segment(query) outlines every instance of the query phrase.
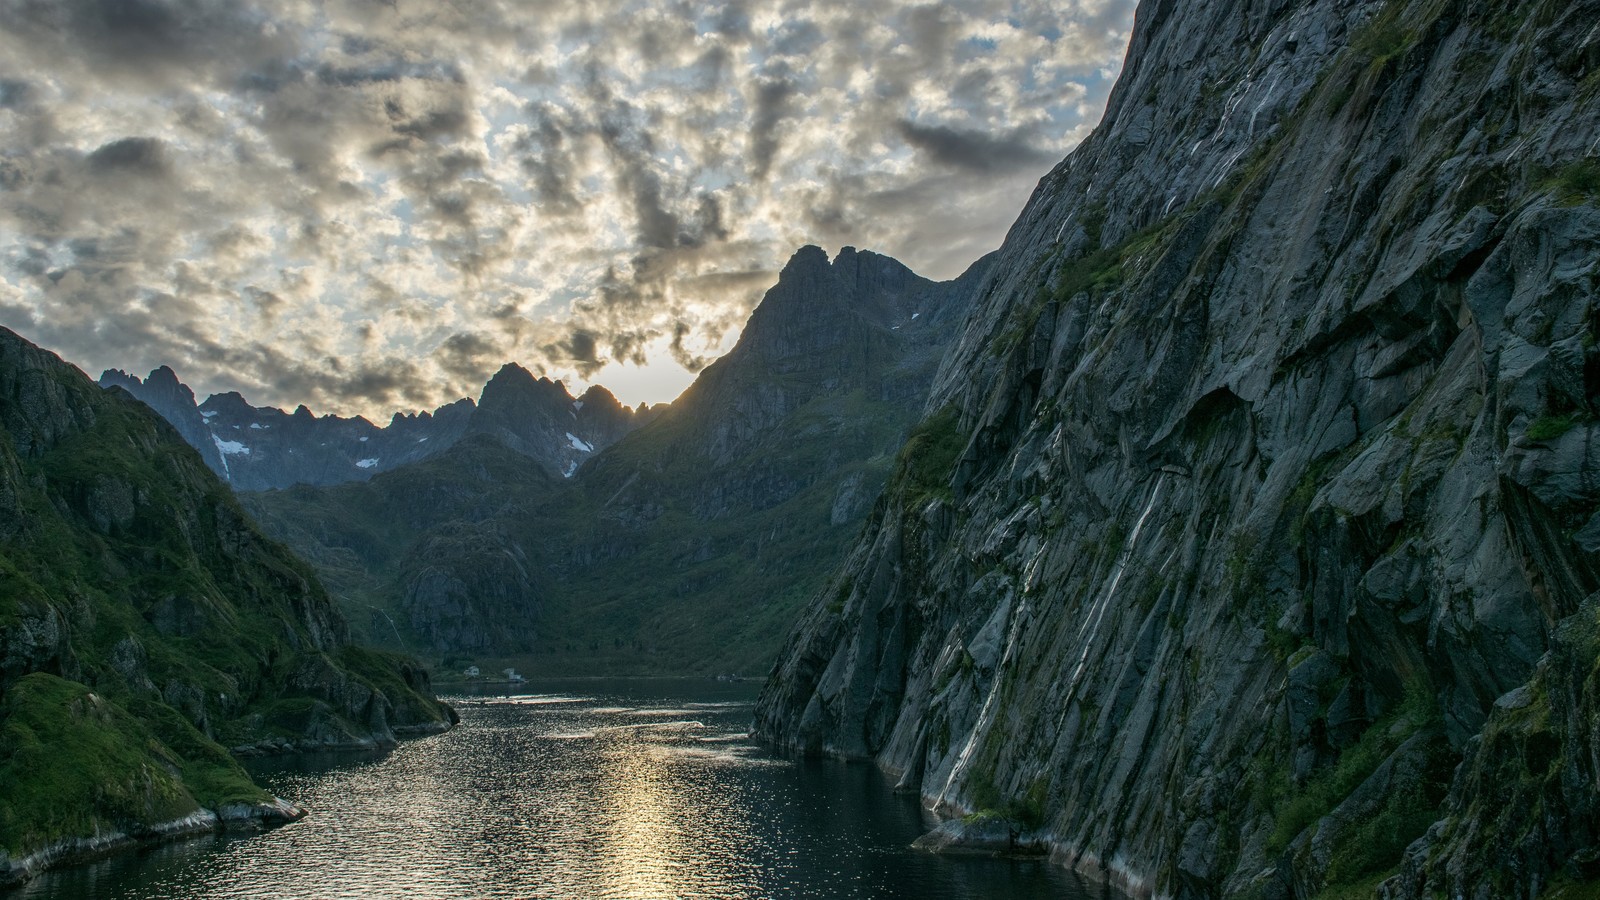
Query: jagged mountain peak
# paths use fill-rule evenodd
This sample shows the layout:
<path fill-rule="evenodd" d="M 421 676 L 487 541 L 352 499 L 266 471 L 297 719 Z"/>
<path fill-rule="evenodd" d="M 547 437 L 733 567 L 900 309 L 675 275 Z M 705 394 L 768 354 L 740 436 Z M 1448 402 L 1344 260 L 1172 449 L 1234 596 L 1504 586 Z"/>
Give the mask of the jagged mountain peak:
<path fill-rule="evenodd" d="M 130 384 L 136 385 L 142 383 L 139 378 L 121 369 L 111 368 L 103 371 L 98 381 L 102 386 L 126 386 Z"/>
<path fill-rule="evenodd" d="M 118 369 L 109 369 L 103 372 L 98 383 L 104 388 L 121 388 L 154 409 L 176 429 L 190 445 L 195 447 L 210 468 L 215 472 L 221 472 L 225 467 L 219 451 L 210 437 L 204 419 L 196 406 L 193 391 L 181 382 L 171 367 L 161 366 L 151 372 L 144 380 Z"/>
<path fill-rule="evenodd" d="M 223 392 L 210 394 L 199 406 L 201 411 L 227 415 L 248 416 L 256 411 L 238 391 Z"/>
<path fill-rule="evenodd" d="M 778 280 L 753 312 L 745 333 L 751 336 L 748 343 L 764 346 L 767 353 L 784 348 L 770 341 L 803 332 L 818 333 L 837 332 L 844 323 L 837 318 L 843 316 L 846 322 L 861 321 L 886 330 L 905 326 L 924 311 L 918 301 L 934 284 L 891 257 L 846 246 L 830 261 L 822 248 L 809 244 L 796 251 L 781 271 Z"/>
<path fill-rule="evenodd" d="M 787 278 L 794 277 L 804 273 L 828 270 L 830 263 L 827 253 L 821 246 L 808 244 L 800 247 L 791 256 L 779 273 L 779 284 Z"/>
<path fill-rule="evenodd" d="M 597 406 L 622 407 L 622 405 L 611 391 L 601 385 L 592 385 L 577 399 L 587 406 Z"/>
<path fill-rule="evenodd" d="M 297 405 L 292 414 L 273 407 L 254 407 L 236 390 L 213 394 L 197 407 L 192 393 L 168 366 L 159 368 L 144 382 L 120 370 L 110 369 L 101 376 L 101 386 L 126 389 L 172 422 L 215 472 L 240 490 L 265 490 L 299 484 L 325 485 L 364 480 L 375 474 L 437 455 L 468 434 L 487 434 L 536 461 L 552 475 L 571 475 L 585 458 L 619 439 L 653 415 L 647 408 L 632 410 L 622 406 L 608 390 L 595 386 L 576 402 L 565 385 L 510 361 L 484 386 L 481 402 L 466 397 L 429 412 L 394 414 L 382 429 L 363 417 L 318 416 L 305 404 Z"/>
<path fill-rule="evenodd" d="M 178 387 L 182 387 L 187 391 L 187 386 L 183 385 L 174 370 L 169 365 L 161 365 L 149 373 L 145 380 L 146 386 L 154 383 Z"/>
<path fill-rule="evenodd" d="M 563 383 L 544 376 L 536 376 L 530 371 L 516 362 L 508 362 L 486 383 L 478 402 L 479 412 L 492 412 L 496 406 L 503 404 L 517 405 L 530 402 L 544 404 L 569 404 L 573 399 Z"/>
<path fill-rule="evenodd" d="M 490 385 L 523 382 L 531 384 L 537 380 L 531 371 L 514 361 L 507 361 L 486 384 Z"/>

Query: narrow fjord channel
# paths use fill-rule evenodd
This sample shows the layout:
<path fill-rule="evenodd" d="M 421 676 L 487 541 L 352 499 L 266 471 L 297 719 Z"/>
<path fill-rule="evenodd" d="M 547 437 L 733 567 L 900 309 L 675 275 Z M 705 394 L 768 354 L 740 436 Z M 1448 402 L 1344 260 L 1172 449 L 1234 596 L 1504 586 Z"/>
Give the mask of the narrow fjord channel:
<path fill-rule="evenodd" d="M 530 685 L 511 695 L 453 696 L 463 723 L 450 733 L 407 742 L 389 755 L 273 759 L 255 767 L 269 789 L 312 810 L 306 820 L 264 833 L 193 840 L 47 873 L 15 893 L 16 898 L 234 898 L 272 896 L 318 898 L 408 897 L 413 898 L 760 898 L 764 897 L 1051 898 L 1110 900 L 1119 895 L 1039 860 L 932 855 L 910 849 L 911 842 L 934 824 L 915 796 L 898 793 L 872 765 L 775 757 L 746 736 L 757 685 L 697 681 L 587 680 Z"/>

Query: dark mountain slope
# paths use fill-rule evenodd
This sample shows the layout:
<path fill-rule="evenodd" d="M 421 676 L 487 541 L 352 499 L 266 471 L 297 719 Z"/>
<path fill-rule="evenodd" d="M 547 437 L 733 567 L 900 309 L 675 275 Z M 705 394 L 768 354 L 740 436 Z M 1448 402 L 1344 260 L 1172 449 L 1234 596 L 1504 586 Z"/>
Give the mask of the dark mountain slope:
<path fill-rule="evenodd" d="M 1596 874 L 1593 682 L 1599 561 L 1600 277 L 1600 4 L 1590 3 L 1146 1 L 1104 124 L 1042 183 L 1003 246 L 885 498 L 839 576 L 812 601 L 758 707 L 759 731 L 788 746 L 873 758 L 942 809 L 1008 818 L 1063 862 L 1107 874 L 1142 896 L 1373 896 L 1382 881 L 1388 896 L 1528 897 Z M 958 822 L 929 843 L 963 839 Z"/>
<path fill-rule="evenodd" d="M 164 420 L 120 390 L 105 391 L 59 359 L 0 328 L 0 880 L 20 877 L 67 851 L 127 838 L 212 827 L 222 819 L 294 814 L 255 786 L 223 748 L 252 752 L 303 747 L 393 744 L 397 732 L 448 728 L 450 711 L 433 700 L 425 673 L 405 660 L 349 645 L 345 623 L 309 570 L 280 545 L 261 536 L 202 460 Z"/>
<path fill-rule="evenodd" d="M 466 450 L 373 479 L 369 486 L 259 494 L 248 501 L 264 522 L 320 567 L 347 603 L 375 609 L 371 635 L 445 655 L 532 656 L 535 671 L 746 672 L 768 665 L 783 630 L 859 528 L 924 397 L 970 280 L 932 284 L 885 257 L 846 249 L 832 262 L 816 247 L 798 252 L 753 315 L 736 348 L 712 366 L 659 418 L 600 453 L 566 483 L 527 470 L 483 438 Z"/>

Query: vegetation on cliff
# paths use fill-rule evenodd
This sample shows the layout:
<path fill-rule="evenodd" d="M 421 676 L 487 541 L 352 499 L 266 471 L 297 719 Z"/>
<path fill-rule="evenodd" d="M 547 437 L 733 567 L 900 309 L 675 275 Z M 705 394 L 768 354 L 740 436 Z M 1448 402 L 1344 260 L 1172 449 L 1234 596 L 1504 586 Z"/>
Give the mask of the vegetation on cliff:
<path fill-rule="evenodd" d="M 433 698 L 425 672 L 406 662 L 349 646 L 345 623 L 311 572 L 283 547 L 259 534 L 232 496 L 166 422 L 124 393 L 99 389 L 80 372 L 0 328 L 0 850 L 15 862 L 62 842 L 141 834 L 200 811 L 268 801 L 228 752 L 393 743 L 396 729 L 447 728 L 451 713 Z"/>

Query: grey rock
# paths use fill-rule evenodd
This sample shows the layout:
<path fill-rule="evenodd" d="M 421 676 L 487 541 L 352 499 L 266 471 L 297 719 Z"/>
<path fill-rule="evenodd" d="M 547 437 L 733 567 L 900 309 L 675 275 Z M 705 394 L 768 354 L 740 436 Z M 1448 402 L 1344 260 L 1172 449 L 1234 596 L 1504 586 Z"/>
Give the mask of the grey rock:
<path fill-rule="evenodd" d="M 795 629 L 756 710 L 756 731 L 784 746 L 870 758 L 947 814 L 970 811 L 975 794 L 1043 798 L 1053 857 L 1108 876 L 1140 896 L 1313 896 L 1350 871 L 1361 828 L 1381 813 L 1403 820 L 1418 846 L 1374 845 L 1381 869 L 1407 860 L 1393 896 L 1535 894 L 1572 854 L 1596 850 L 1594 771 L 1574 762 L 1559 777 L 1524 771 L 1523 750 L 1546 739 L 1495 701 L 1527 682 L 1600 584 L 1589 526 L 1600 500 L 1590 427 L 1600 408 L 1597 266 L 1600 220 L 1596 197 L 1555 198 L 1549 173 L 1592 164 L 1600 110 L 1585 82 L 1595 64 L 1595 42 L 1596 0 L 1548 10 L 1490 4 L 1248 2 L 1146 3 L 1101 127 L 1040 183 L 973 295 L 962 336 L 939 371 L 927 412 L 954 411 L 966 450 L 939 482 L 947 497 L 893 491 L 881 500 L 844 569 Z M 1600 656 L 1574 637 L 1569 667 L 1549 676 L 1552 745 L 1587 747 L 1589 694 L 1576 674 Z M 1383 761 L 1304 822 L 1288 800 L 1358 759 Z M 994 616 L 1010 619 L 994 671 L 959 661 Z M 994 573 L 1015 574 L 1017 595 L 969 590 Z M 1559 819 L 1536 812 L 1553 790 L 1562 799 Z"/>

